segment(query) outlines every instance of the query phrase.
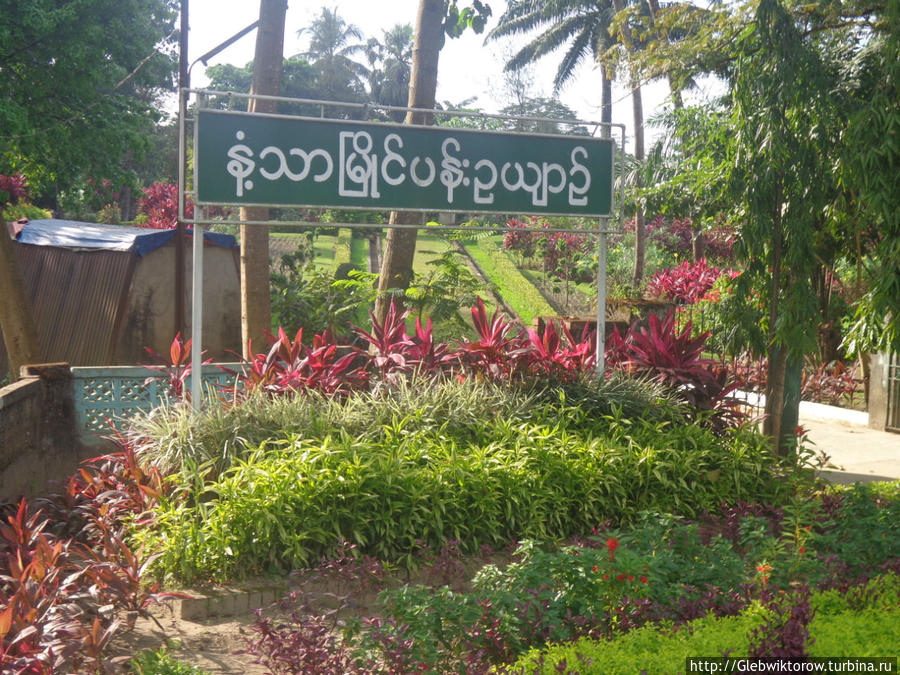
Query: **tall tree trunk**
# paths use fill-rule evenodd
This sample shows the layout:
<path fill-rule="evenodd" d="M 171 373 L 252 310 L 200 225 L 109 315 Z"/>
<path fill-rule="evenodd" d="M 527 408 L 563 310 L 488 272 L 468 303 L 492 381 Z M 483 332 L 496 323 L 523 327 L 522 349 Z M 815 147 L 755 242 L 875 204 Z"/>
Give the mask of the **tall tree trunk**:
<path fill-rule="evenodd" d="M 269 230 L 265 226 L 241 225 L 241 271 L 242 349 L 244 358 L 250 358 L 250 343 L 258 350 L 265 349 L 265 331 L 271 329 L 271 315 L 269 281 Z M 280 93 L 283 65 L 284 30 L 287 0 L 261 0 L 259 24 L 255 51 L 253 80 L 250 93 L 275 96 Z M 241 220 L 269 220 L 269 209 L 265 207 L 241 207 Z M 248 112 L 272 113 L 277 111 L 277 102 L 250 98 Z"/>
<path fill-rule="evenodd" d="M 16 381 L 19 377 L 19 370 L 22 365 L 37 363 L 40 359 L 40 352 L 30 304 L 26 295 L 11 239 L 5 222 L 0 221 L 0 326 L 8 357 L 10 373 L 10 381 Z"/>
<path fill-rule="evenodd" d="M 612 124 L 612 82 L 609 71 L 605 65 L 601 63 L 600 67 L 601 79 L 601 122 L 607 125 Z M 602 138 L 611 138 L 611 126 L 604 126 L 601 131 Z"/>
<path fill-rule="evenodd" d="M 634 189 L 639 191 L 642 187 L 642 171 L 645 158 L 644 125 L 641 87 L 636 74 L 632 74 L 632 92 L 634 131 L 634 155 L 638 168 L 635 177 Z M 642 198 L 639 195 L 636 199 L 635 230 L 635 256 L 632 280 L 632 284 L 635 290 L 639 288 L 643 280 L 645 263 L 646 239 L 646 216 Z"/>
<path fill-rule="evenodd" d="M 422 109 L 422 111 L 408 111 L 404 123 L 426 125 L 432 124 L 436 92 L 439 55 L 444 40 L 443 31 L 444 7 L 443 0 L 420 0 L 417 15 L 408 100 L 407 107 Z M 394 229 L 389 229 L 379 278 L 378 293 L 374 314 L 379 321 L 383 322 L 390 304 L 391 295 L 387 292 L 391 289 L 405 290 L 409 286 L 417 236 L 417 229 Z M 416 212 L 391 212 L 390 224 L 415 224 L 420 222 L 421 216 Z"/>
<path fill-rule="evenodd" d="M 777 453 L 782 455 L 785 450 L 783 440 L 784 434 L 783 423 L 785 387 L 787 368 L 787 345 L 776 343 L 775 337 L 776 325 L 779 315 L 779 303 L 782 280 L 783 248 L 783 220 L 782 211 L 783 207 L 782 182 L 779 178 L 776 184 L 772 217 L 773 228 L 772 235 L 772 273 L 769 302 L 768 351 L 768 361 L 766 385 L 765 419 L 763 425 L 763 432 L 771 437 Z"/>
<path fill-rule="evenodd" d="M 638 166 L 638 170 L 635 175 L 635 189 L 639 191 L 643 184 L 640 173 L 645 157 L 643 109 L 640 81 L 637 71 L 632 67 L 630 74 L 630 82 L 632 89 L 633 117 L 634 125 L 634 156 Z M 640 196 L 639 196 L 636 200 L 635 231 L 635 257 L 632 278 L 632 284 L 635 290 L 641 285 L 644 273 L 646 241 L 646 217 Z M 626 20 L 621 26 L 621 42 L 630 53 L 634 49 L 631 28 Z M 614 8 L 617 14 L 624 11 L 624 0 L 613 0 Z"/>

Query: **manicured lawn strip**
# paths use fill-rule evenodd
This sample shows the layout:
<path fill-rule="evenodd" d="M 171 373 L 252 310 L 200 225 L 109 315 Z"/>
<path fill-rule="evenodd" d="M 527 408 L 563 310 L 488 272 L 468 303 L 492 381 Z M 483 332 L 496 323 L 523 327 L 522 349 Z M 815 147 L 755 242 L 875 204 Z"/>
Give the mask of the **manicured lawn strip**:
<path fill-rule="evenodd" d="M 440 257 L 445 251 L 452 247 L 451 243 L 438 235 L 420 232 L 417 238 L 416 247 L 416 252 L 413 264 L 413 270 L 416 275 L 425 275 L 432 271 L 432 266 L 428 265 L 428 262 Z"/>
<path fill-rule="evenodd" d="M 333 235 L 319 235 L 315 240 L 313 244 L 314 258 L 314 262 L 317 268 L 324 270 L 333 270 L 335 266 L 335 252 L 337 241 L 337 237 Z"/>
<path fill-rule="evenodd" d="M 364 271 L 368 271 L 368 239 L 356 237 L 351 237 L 350 244 L 350 262 L 357 266 Z"/>
<path fill-rule="evenodd" d="M 347 263 L 351 261 L 351 246 L 352 238 L 350 228 L 340 228 L 334 249 L 333 270 L 337 270 L 342 264 Z"/>
<path fill-rule="evenodd" d="M 465 244 L 466 249 L 492 283 L 496 285 L 500 295 L 526 326 L 530 326 L 535 316 L 554 316 L 555 312 L 538 290 L 521 272 L 499 246 L 500 237 L 489 237 Z"/>

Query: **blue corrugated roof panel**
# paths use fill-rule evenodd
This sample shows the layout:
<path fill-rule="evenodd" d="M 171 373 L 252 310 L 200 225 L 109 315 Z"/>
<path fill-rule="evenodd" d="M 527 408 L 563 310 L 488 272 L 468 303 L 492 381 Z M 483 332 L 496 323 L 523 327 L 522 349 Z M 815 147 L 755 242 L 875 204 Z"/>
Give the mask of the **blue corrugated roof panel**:
<path fill-rule="evenodd" d="M 54 219 L 30 221 L 18 234 L 17 239 L 20 243 L 64 248 L 109 250 L 116 251 L 130 251 L 142 257 L 168 243 L 175 235 L 175 229 L 163 230 L 125 226 L 109 225 Z M 237 242 L 232 235 L 204 232 L 204 242 L 228 248 L 237 248 Z M 192 230 L 188 228 L 187 233 L 192 235 Z"/>

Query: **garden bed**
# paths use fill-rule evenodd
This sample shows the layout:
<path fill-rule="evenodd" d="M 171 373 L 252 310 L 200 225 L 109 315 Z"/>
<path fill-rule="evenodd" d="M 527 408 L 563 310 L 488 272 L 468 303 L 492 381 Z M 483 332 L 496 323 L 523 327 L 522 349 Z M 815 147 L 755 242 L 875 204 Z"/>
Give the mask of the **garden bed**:
<path fill-rule="evenodd" d="M 781 508 L 745 504 L 708 514 L 698 523 L 656 512 L 644 513 L 634 528 L 608 529 L 602 525 L 560 547 L 526 542 L 515 552 L 489 552 L 466 558 L 452 540 L 440 550 L 422 552 L 411 575 L 343 548 L 318 567 L 290 576 L 293 591 L 266 609 L 260 622 L 246 613 L 234 619 L 215 616 L 186 622 L 171 612 L 157 612 L 167 629 L 166 635 L 143 623 L 122 648 L 155 648 L 173 639 L 171 654 L 193 665 L 216 664 L 210 672 L 266 672 L 248 667 L 248 656 L 231 654 L 255 640 L 254 653 L 315 672 L 369 673 L 368 668 L 349 667 L 351 650 L 394 647 L 384 655 L 394 672 L 453 672 L 463 662 L 475 673 L 520 657 L 517 665 L 499 672 L 519 673 L 550 672 L 565 658 L 570 665 L 591 658 L 597 672 L 675 672 L 687 656 L 717 657 L 723 648 L 744 657 L 766 636 L 797 656 L 892 656 L 895 623 L 900 605 L 900 552 L 895 537 L 900 483 L 829 491 L 799 520 Z M 884 543 L 860 559 L 854 550 L 859 541 L 873 536 Z M 774 620 L 791 606 L 796 624 Z M 361 622 L 348 639 L 340 628 Z M 336 629 L 317 633 L 323 618 Z M 814 523 L 809 530 L 796 527 L 798 522 Z M 542 644 L 563 641 L 540 652 Z M 365 625 L 374 635 L 357 632 Z M 286 645 L 303 645 L 285 653 Z"/>
<path fill-rule="evenodd" d="M 548 644 L 581 638 L 618 639 L 620 632 L 663 621 L 679 624 L 706 614 L 736 616 L 758 604 L 771 615 L 766 593 L 809 583 L 815 592 L 836 588 L 842 594 L 900 566 L 900 502 L 897 485 L 832 494 L 816 485 L 810 451 L 774 457 L 769 441 L 715 399 L 714 376 L 698 358 L 705 340 L 678 332 L 671 316 L 610 345 L 611 365 L 628 362 L 627 373 L 592 377 L 593 341 L 565 341 L 550 324 L 539 334 L 522 331 L 478 302 L 472 310 L 474 337 L 441 344 L 424 325 L 407 335 L 405 314 L 391 307 L 384 322 L 354 333 L 367 348 L 353 348 L 324 333 L 306 344 L 281 332 L 271 350 L 252 358 L 240 382 L 198 414 L 183 400 L 134 419 L 121 452 L 92 462 L 41 503 L 10 505 L 0 539 L 10 571 L 4 578 L 9 647 L 22 665 L 41 657 L 74 668 L 101 663 L 119 626 L 114 613 L 129 622 L 176 589 L 219 581 L 229 587 L 249 577 L 290 578 L 303 586 L 255 625 L 250 650 L 262 659 L 286 658 L 295 672 L 336 673 L 486 671 Z M 222 613 L 263 603 L 248 592 L 182 601 L 182 612 L 196 617 L 191 602 Z M 189 350 L 175 341 L 176 363 L 161 369 L 177 398 Z M 31 606 L 67 621 L 35 621 Z M 664 367 L 670 348 L 681 354 L 678 368 Z M 417 569 L 433 578 L 410 584 Z M 382 590 L 374 605 L 359 600 Z M 810 598 L 790 596 L 799 607 Z"/>

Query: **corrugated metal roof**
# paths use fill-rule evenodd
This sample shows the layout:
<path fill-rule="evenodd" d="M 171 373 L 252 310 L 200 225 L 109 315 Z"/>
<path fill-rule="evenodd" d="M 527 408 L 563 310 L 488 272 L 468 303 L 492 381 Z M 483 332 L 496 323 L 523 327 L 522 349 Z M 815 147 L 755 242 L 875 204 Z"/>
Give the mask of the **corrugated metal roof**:
<path fill-rule="evenodd" d="M 17 236 L 19 243 L 75 249 L 99 249 L 113 251 L 129 251 L 139 256 L 144 256 L 169 242 L 175 236 L 175 229 L 163 230 L 125 226 L 89 223 L 56 219 L 30 221 Z M 238 246 L 234 236 L 215 233 L 204 232 L 204 241 L 227 248 L 234 248 Z M 187 232 L 190 237 L 193 231 L 188 227 Z"/>

